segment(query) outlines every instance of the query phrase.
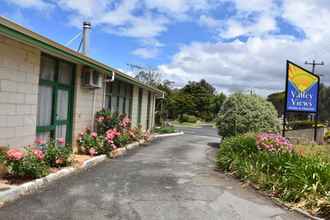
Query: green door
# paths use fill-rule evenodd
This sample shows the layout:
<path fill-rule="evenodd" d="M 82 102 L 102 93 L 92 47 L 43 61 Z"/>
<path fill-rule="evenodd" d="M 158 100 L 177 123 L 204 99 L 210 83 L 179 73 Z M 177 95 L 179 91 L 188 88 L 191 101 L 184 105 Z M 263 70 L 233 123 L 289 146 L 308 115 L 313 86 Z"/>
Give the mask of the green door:
<path fill-rule="evenodd" d="M 37 128 L 37 137 L 46 141 L 56 138 L 64 138 L 68 144 L 71 144 L 72 136 L 72 114 L 73 102 L 74 80 L 75 65 L 71 63 L 46 55 L 42 55 L 41 59 L 40 74 L 38 98 Z"/>

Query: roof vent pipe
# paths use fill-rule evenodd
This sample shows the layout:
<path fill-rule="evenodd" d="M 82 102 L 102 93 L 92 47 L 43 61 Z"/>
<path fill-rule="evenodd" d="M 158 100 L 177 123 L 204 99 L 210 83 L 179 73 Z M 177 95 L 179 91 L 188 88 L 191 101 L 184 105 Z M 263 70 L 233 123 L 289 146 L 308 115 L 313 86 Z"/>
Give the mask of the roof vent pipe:
<path fill-rule="evenodd" d="M 87 56 L 89 51 L 89 33 L 91 29 L 91 23 L 86 21 L 84 22 L 83 23 L 83 35 L 82 42 L 83 40 L 82 45 L 82 53 Z"/>

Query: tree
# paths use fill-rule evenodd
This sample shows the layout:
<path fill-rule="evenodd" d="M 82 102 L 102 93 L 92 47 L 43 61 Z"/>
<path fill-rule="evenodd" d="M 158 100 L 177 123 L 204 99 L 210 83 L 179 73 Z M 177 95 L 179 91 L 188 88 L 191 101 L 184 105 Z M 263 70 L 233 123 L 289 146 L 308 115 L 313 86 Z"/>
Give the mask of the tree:
<path fill-rule="evenodd" d="M 214 117 L 216 117 L 220 110 L 223 104 L 226 99 L 226 95 L 222 92 L 212 97 L 211 100 L 210 110 L 213 114 Z"/>
<path fill-rule="evenodd" d="M 215 89 L 212 85 L 208 83 L 203 79 L 202 80 L 198 82 L 190 81 L 181 90 L 183 93 L 191 95 L 192 101 L 194 104 L 195 108 L 194 115 L 208 121 L 212 120 L 213 116 L 213 112 L 209 110 L 211 109 L 211 107 L 212 99 L 215 94 Z"/>
<path fill-rule="evenodd" d="M 143 69 L 136 74 L 135 78 L 140 81 L 151 86 L 157 87 L 158 86 L 161 84 L 162 84 L 161 73 L 158 72 L 152 69 Z"/>
<path fill-rule="evenodd" d="M 319 120 L 325 122 L 330 120 L 330 87 L 328 87 L 323 84 L 320 85 L 319 102 Z"/>

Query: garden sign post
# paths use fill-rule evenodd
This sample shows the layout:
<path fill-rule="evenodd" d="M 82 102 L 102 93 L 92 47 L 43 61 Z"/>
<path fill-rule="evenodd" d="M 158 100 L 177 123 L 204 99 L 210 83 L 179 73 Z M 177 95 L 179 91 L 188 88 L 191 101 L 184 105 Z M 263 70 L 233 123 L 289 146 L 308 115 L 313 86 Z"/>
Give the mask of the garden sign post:
<path fill-rule="evenodd" d="M 320 80 L 319 76 L 297 65 L 290 61 L 287 61 L 286 76 L 285 104 L 284 108 L 283 127 L 283 136 L 285 136 L 286 118 L 287 112 L 294 112 L 315 113 L 314 121 L 315 119 L 314 137 L 314 141 L 316 141 L 317 128 L 318 114 L 318 106 L 319 92 Z"/>

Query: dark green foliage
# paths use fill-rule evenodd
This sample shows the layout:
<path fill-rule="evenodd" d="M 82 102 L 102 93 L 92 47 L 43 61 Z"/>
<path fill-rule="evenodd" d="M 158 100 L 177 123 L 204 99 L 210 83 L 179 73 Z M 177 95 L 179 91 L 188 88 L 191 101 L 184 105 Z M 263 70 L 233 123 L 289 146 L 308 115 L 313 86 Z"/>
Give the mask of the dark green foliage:
<path fill-rule="evenodd" d="M 171 119 L 176 119 L 180 118 L 184 114 L 193 115 L 205 121 L 212 121 L 218 113 L 226 97 L 223 93 L 216 94 L 215 89 L 208 83 L 204 80 L 197 82 L 190 82 L 181 89 L 175 89 L 171 88 L 172 82 L 166 81 L 163 82 L 158 85 L 159 89 L 165 92 L 165 99 L 159 99 L 156 104 L 156 109 L 157 115 L 156 120 L 157 124 L 164 126 L 163 122 L 166 118 Z"/>
<path fill-rule="evenodd" d="M 119 147 L 123 147 L 131 142 L 131 139 L 129 135 L 127 134 L 122 134 L 120 135 L 115 139 L 114 140 L 115 145 Z"/>
<path fill-rule="evenodd" d="M 31 178 L 39 178 L 48 175 L 49 171 L 48 172 L 48 167 L 44 160 L 39 160 L 32 152 L 31 148 L 28 147 L 24 149 L 26 151 L 25 155 L 22 159 L 18 160 L 10 160 L 8 159 L 4 162 L 8 169 L 10 174 L 16 177 Z"/>
<path fill-rule="evenodd" d="M 183 115 L 179 118 L 179 122 L 182 123 L 186 122 L 189 123 L 195 123 L 199 120 L 198 119 L 196 116 L 184 114 L 185 115 Z"/>
<path fill-rule="evenodd" d="M 233 136 L 237 134 L 243 134 L 248 132 L 275 131 L 279 131 L 279 122 L 276 111 L 274 107 L 271 103 L 267 101 L 262 98 L 255 95 L 247 95 L 240 93 L 235 93 L 228 98 L 223 105 L 217 119 L 217 125 L 219 133 L 222 137 L 226 137 Z"/>
<path fill-rule="evenodd" d="M 98 134 L 104 134 L 110 129 L 117 128 L 119 127 L 120 119 L 120 115 L 117 113 L 113 113 L 110 111 L 104 109 L 102 110 L 97 112 L 96 115 L 96 130 Z"/>
<path fill-rule="evenodd" d="M 176 131 L 177 130 L 173 127 L 161 127 L 159 128 L 155 128 L 154 131 L 156 133 L 162 134 L 175 133 Z"/>
<path fill-rule="evenodd" d="M 45 157 L 44 159 L 48 166 L 53 167 L 63 167 L 68 166 L 72 163 L 71 162 L 70 158 L 72 154 L 72 149 L 71 147 L 66 145 L 64 146 L 59 146 L 57 143 L 57 141 L 50 141 L 46 146 L 44 151 Z"/>
<path fill-rule="evenodd" d="M 317 205 L 318 199 L 327 198 L 330 187 L 330 164 L 326 163 L 316 156 L 302 156 L 294 152 L 271 152 L 258 150 L 256 144 L 255 135 L 242 135 L 237 137 L 228 138 L 220 145 L 220 149 L 217 155 L 217 166 L 222 169 L 233 173 L 238 177 L 244 180 L 252 181 L 264 190 L 269 192 L 273 195 L 280 198 L 285 201 L 296 203 L 304 201 L 309 208 Z"/>

